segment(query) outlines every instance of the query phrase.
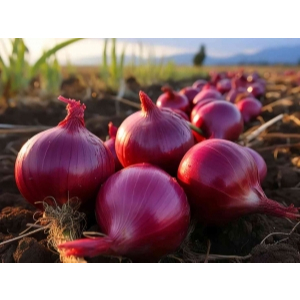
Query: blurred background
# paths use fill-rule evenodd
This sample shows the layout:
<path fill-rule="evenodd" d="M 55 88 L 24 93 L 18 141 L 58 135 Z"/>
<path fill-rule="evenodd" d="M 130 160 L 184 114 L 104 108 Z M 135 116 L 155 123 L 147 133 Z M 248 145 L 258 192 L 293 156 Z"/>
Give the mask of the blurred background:
<path fill-rule="evenodd" d="M 146 39 L 130 38 L 85 39 L 37 38 L 9 38 L 0 40 L 0 113 L 5 112 L 8 107 L 13 107 L 23 103 L 41 103 L 45 104 L 57 97 L 60 93 L 67 97 L 78 98 L 82 100 L 95 99 L 103 99 L 105 94 L 126 97 L 138 102 L 137 93 L 140 88 L 146 89 L 152 85 L 174 84 L 186 80 L 206 79 L 212 71 L 235 70 L 257 71 L 268 77 L 271 70 L 297 70 L 300 65 L 300 39 L 212 39 L 200 38 L 174 39 L 150 38 Z"/>

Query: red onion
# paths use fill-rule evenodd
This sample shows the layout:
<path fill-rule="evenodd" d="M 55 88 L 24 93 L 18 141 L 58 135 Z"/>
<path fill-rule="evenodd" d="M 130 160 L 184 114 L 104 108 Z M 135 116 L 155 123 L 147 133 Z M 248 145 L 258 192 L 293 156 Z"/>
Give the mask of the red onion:
<path fill-rule="evenodd" d="M 224 99 L 223 98 L 222 94 L 216 90 L 209 88 L 202 90 L 201 92 L 196 95 L 193 101 L 193 104 L 196 105 L 197 103 L 206 99 L 212 98 L 220 100 Z"/>
<path fill-rule="evenodd" d="M 189 127 L 188 123 L 175 113 L 167 111 L 163 111 L 158 108 L 145 93 L 141 91 L 139 95 L 142 105 L 142 110 L 135 113 L 125 119 L 119 128 L 117 133 L 115 146 L 117 155 L 121 163 L 125 167 L 138 163 L 147 162 L 158 166 L 172 174 L 176 173 L 179 163 L 183 156 L 194 144 L 193 135 Z"/>
<path fill-rule="evenodd" d="M 232 103 L 236 103 L 237 102 L 242 98 L 248 97 L 252 97 L 252 95 L 251 94 L 247 92 L 246 88 L 242 87 L 235 89 L 231 89 L 226 96 L 226 100 Z"/>
<path fill-rule="evenodd" d="M 253 83 L 257 81 L 258 78 L 259 80 L 259 76 L 257 72 L 254 72 L 250 74 L 247 76 L 247 81 L 251 83 Z"/>
<path fill-rule="evenodd" d="M 212 98 L 208 98 L 210 99 L 205 99 L 201 101 L 198 102 L 194 107 L 191 113 L 191 119 L 192 121 L 194 117 L 198 112 L 201 108 L 207 104 L 212 103 L 210 102 L 220 101 L 220 100 Z"/>
<path fill-rule="evenodd" d="M 223 79 L 217 82 L 216 86 L 218 91 L 222 94 L 224 94 L 230 91 L 231 89 L 231 80 L 226 78 L 224 79 Z"/>
<path fill-rule="evenodd" d="M 108 255 L 128 257 L 135 261 L 146 261 L 150 262 L 159 260 L 163 256 L 175 251 L 180 245 L 186 236 L 189 225 L 190 217 L 190 210 L 186 195 L 175 179 L 170 176 L 159 168 L 146 164 L 138 164 L 122 170 L 111 176 L 101 188 L 96 201 L 96 214 L 98 222 L 105 236 L 93 239 L 82 239 L 62 244 L 58 247 L 62 250 L 66 250 L 66 255 L 85 256 Z"/>
<path fill-rule="evenodd" d="M 115 140 L 118 128 L 114 126 L 112 122 L 111 121 L 108 125 L 109 129 L 109 136 L 110 138 L 106 141 L 104 143 L 106 146 L 110 151 L 113 156 L 115 164 L 115 171 L 118 171 L 122 169 L 123 167 L 118 158 L 116 154 L 115 147 Z"/>
<path fill-rule="evenodd" d="M 165 93 L 161 94 L 157 100 L 156 105 L 161 108 L 162 107 L 167 107 L 173 109 L 178 109 L 188 113 L 190 112 L 190 104 L 188 99 L 186 96 L 173 91 L 171 88 L 167 87 L 163 87 L 162 90 Z"/>
<path fill-rule="evenodd" d="M 223 72 L 221 73 L 212 72 L 210 76 L 211 77 L 210 82 L 213 86 L 216 86 L 218 82 L 224 79 L 226 79 L 227 75 L 227 74 Z"/>
<path fill-rule="evenodd" d="M 244 122 L 246 123 L 260 115 L 262 106 L 261 102 L 254 98 L 246 98 L 239 101 L 239 102 L 235 104 L 241 113 L 243 117 Z"/>
<path fill-rule="evenodd" d="M 243 131 L 244 126 L 242 116 L 238 109 L 232 104 L 228 102 L 224 101 L 215 101 L 205 105 L 197 111 L 192 120 L 192 124 L 196 126 L 202 130 L 205 137 L 210 138 L 215 138 L 233 140 L 237 140 L 239 136 Z"/>
<path fill-rule="evenodd" d="M 200 91 L 203 87 L 204 86 L 208 83 L 207 82 L 206 80 L 198 80 L 194 82 L 192 86 L 193 88 L 200 89 Z"/>
<path fill-rule="evenodd" d="M 193 100 L 196 95 L 200 92 L 200 89 L 191 87 L 187 87 L 183 89 L 179 91 L 179 93 L 186 96 L 188 99 L 191 107 L 193 107 Z"/>
<path fill-rule="evenodd" d="M 257 167 L 251 155 L 244 150 L 243 147 L 229 141 L 214 139 L 204 141 L 196 145 L 189 150 L 183 158 L 178 169 L 178 178 L 179 182 L 187 194 L 193 212 L 199 221 L 211 225 L 223 224 L 250 213 L 263 213 L 275 216 L 294 219 L 300 217 L 298 209 L 293 206 L 285 207 L 275 201 L 268 199 L 260 186 Z"/>
<path fill-rule="evenodd" d="M 253 95 L 255 97 L 259 97 L 263 95 L 264 95 L 265 91 L 265 90 L 264 86 L 260 83 L 259 82 L 255 82 L 248 86 L 247 91 Z"/>
<path fill-rule="evenodd" d="M 62 205 L 72 198 L 79 198 L 82 203 L 94 199 L 101 185 L 108 177 L 114 173 L 114 163 L 113 158 L 110 152 L 99 138 L 86 129 L 84 123 L 84 111 L 86 107 L 78 101 L 64 98 L 60 96 L 58 99 L 68 104 L 67 109 L 68 113 L 65 119 L 55 127 L 42 132 L 36 135 L 26 142 L 21 149 L 16 160 L 15 171 L 15 178 L 19 190 L 26 200 L 32 204 L 36 202 L 45 200 L 48 197 L 53 197 L 58 205 Z M 36 205 L 41 209 L 42 205 Z"/>
<path fill-rule="evenodd" d="M 243 73 L 239 73 L 232 79 L 231 83 L 232 81 L 232 87 L 236 89 L 237 88 L 242 87 L 247 88 L 248 84 L 247 77 L 247 75 Z"/>
<path fill-rule="evenodd" d="M 263 182 L 267 174 L 267 166 L 264 160 L 259 153 L 258 153 L 254 150 L 248 147 L 244 147 L 245 150 L 249 152 L 252 157 L 255 161 L 258 171 L 260 182 Z"/>

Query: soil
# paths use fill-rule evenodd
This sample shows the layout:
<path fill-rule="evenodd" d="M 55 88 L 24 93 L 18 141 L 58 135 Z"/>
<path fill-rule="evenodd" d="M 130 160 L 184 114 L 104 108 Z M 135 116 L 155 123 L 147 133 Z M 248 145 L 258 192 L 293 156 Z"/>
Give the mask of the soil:
<path fill-rule="evenodd" d="M 300 262 L 300 226 L 296 228 L 290 236 L 285 235 L 290 232 L 297 222 L 258 214 L 254 214 L 239 219 L 225 226 L 217 228 L 210 228 L 197 224 L 181 248 L 175 253 L 166 257 L 162 258 L 161 262 L 202 262 L 206 260 L 210 262 L 248 262 L 252 263 L 287 262 Z M 34 133 L 23 134 L 0 134 L 0 243 L 17 236 L 27 228 L 25 224 L 34 222 L 35 208 L 26 202 L 20 194 L 15 183 L 14 174 L 14 165 L 17 153 L 23 144 L 31 137 Z M 290 140 L 279 138 L 265 138 L 258 141 L 253 147 L 261 153 L 268 166 L 268 174 L 262 186 L 268 197 L 286 205 L 293 204 L 300 208 L 300 168 L 293 164 L 300 155 L 299 147 L 277 147 L 278 144 L 297 143 L 295 139 Z M 46 236 L 42 231 L 28 237 L 0 246 L 0 261 L 4 263 L 12 263 L 35 262 L 52 263 L 59 262 L 59 257 L 47 244 Z M 65 116 L 64 104 L 58 102 L 22 104 L 15 107 L 8 108 L 4 114 L 0 115 L 0 123 L 27 125 L 35 125 L 56 126 Z M 87 128 L 102 139 L 106 139 L 108 122 L 112 121 L 118 127 L 125 117 L 136 110 L 124 104 L 119 104 L 122 112 L 119 116 L 115 116 L 115 102 L 107 97 L 100 99 L 91 99 L 84 101 L 86 105 L 85 119 Z M 266 121 L 281 113 L 293 114 L 299 112 L 299 101 L 297 94 L 292 96 L 293 105 L 289 107 L 285 106 L 276 107 L 270 112 L 266 111 L 260 116 Z M 285 119 L 269 128 L 267 132 L 300 133 L 299 126 L 293 121 Z M 161 85 L 155 85 L 144 89 L 155 100 L 160 94 Z M 262 98 L 263 106 L 285 96 L 292 88 L 286 82 L 287 90 L 280 93 L 280 98 Z M 120 262 L 118 258 L 108 257 L 95 257 L 87 262 Z M 88 230 L 95 231 L 99 230 L 94 217 L 90 216 L 88 220 Z M 184 87 L 191 82 L 186 81 L 169 83 L 176 89 Z M 256 120 L 247 125 L 246 130 L 261 123 Z M 266 239 L 264 243 L 260 244 L 265 237 L 274 232 L 279 232 Z M 206 255 L 210 243 L 209 257 Z M 124 258 L 121 262 L 130 262 Z"/>

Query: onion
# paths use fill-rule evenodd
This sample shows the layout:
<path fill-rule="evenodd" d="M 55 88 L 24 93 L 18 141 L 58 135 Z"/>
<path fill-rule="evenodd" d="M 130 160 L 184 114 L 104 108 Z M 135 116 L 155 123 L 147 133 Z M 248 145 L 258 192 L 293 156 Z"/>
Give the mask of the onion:
<path fill-rule="evenodd" d="M 244 147 L 245 150 L 248 151 L 254 160 L 256 164 L 258 171 L 260 182 L 263 182 L 267 174 L 267 166 L 264 160 L 259 153 L 258 153 L 254 150 L 248 147 Z"/>
<path fill-rule="evenodd" d="M 259 76 L 257 72 L 253 72 L 247 76 L 247 81 L 251 83 L 258 81 L 256 80 L 259 79 Z"/>
<path fill-rule="evenodd" d="M 203 131 L 204 136 L 208 138 L 215 138 L 233 140 L 237 140 L 239 136 L 243 131 L 244 126 L 242 116 L 238 109 L 232 104 L 228 102 L 224 101 L 215 101 L 210 103 L 209 103 L 199 109 L 194 116 L 192 120 L 192 124 L 199 128 Z"/>
<path fill-rule="evenodd" d="M 174 92 L 171 88 L 167 87 L 163 87 L 162 90 L 165 93 L 161 94 L 157 100 L 156 105 L 161 108 L 162 107 L 167 107 L 173 109 L 178 109 L 188 113 L 190 112 L 190 104 L 188 98 L 184 95 Z"/>
<path fill-rule="evenodd" d="M 17 157 L 15 167 L 15 175 L 16 183 L 20 192 L 28 202 L 32 204 L 43 201 L 47 198 L 51 197 L 55 199 L 56 203 L 60 206 L 65 203 L 70 199 L 77 198 L 83 203 L 94 199 L 101 185 L 108 177 L 114 173 L 114 163 L 113 158 L 110 152 L 99 138 L 86 129 L 84 123 L 84 111 L 86 107 L 78 101 L 64 98 L 61 95 L 58 99 L 68 104 L 67 109 L 68 113 L 65 119 L 55 127 L 42 132 L 36 135 L 26 142 L 21 149 Z M 42 207 L 39 203 L 36 207 Z"/>
<path fill-rule="evenodd" d="M 263 95 L 264 95 L 265 91 L 265 90 L 264 86 L 260 83 L 259 82 L 255 82 L 248 86 L 247 91 L 253 95 L 255 97 L 259 97 Z"/>
<path fill-rule="evenodd" d="M 206 99 L 212 98 L 215 99 L 222 100 L 223 98 L 222 94 L 216 90 L 215 90 L 211 88 L 205 88 L 205 89 L 198 93 L 195 97 L 193 101 L 193 104 L 196 105 L 197 103 Z"/>
<path fill-rule="evenodd" d="M 224 79 L 223 79 L 217 82 L 216 86 L 218 91 L 222 94 L 224 94 L 230 91 L 231 89 L 231 80 L 226 78 Z"/>
<path fill-rule="evenodd" d="M 189 127 L 188 123 L 175 113 L 168 111 L 163 111 L 158 108 L 145 93 L 141 91 L 139 95 L 142 105 L 142 110 L 137 112 L 126 118 L 120 126 L 117 133 L 115 146 L 117 155 L 121 163 L 125 167 L 138 163 L 147 162 L 158 166 L 172 174 L 176 174 L 179 163 L 183 156 L 194 144 L 193 135 Z"/>
<path fill-rule="evenodd" d="M 246 123 L 260 115 L 262 106 L 261 102 L 254 98 L 246 98 L 239 101 L 239 102 L 235 104 L 241 113 L 243 117 L 244 122 Z"/>
<path fill-rule="evenodd" d="M 178 171 L 178 181 L 184 189 L 187 194 L 193 212 L 198 221 L 211 225 L 217 225 L 226 223 L 247 214 L 254 213 L 262 213 L 280 217 L 294 219 L 300 217 L 298 209 L 293 206 L 285 207 L 275 201 L 268 199 L 260 186 L 256 164 L 250 154 L 243 150 L 243 147 L 229 141 L 215 139 L 204 141 L 196 145 L 188 151 L 181 161 Z"/>
<path fill-rule="evenodd" d="M 207 81 L 205 80 L 198 80 L 194 82 L 192 86 L 194 88 L 199 89 L 201 90 L 207 83 Z"/>
<path fill-rule="evenodd" d="M 200 89 L 191 87 L 187 87 L 183 89 L 182 88 L 179 93 L 186 96 L 188 98 L 191 108 L 193 107 L 193 100 L 196 95 L 200 92 Z"/>
<path fill-rule="evenodd" d="M 212 103 L 210 102 L 220 101 L 220 100 L 212 98 L 208 98 L 210 99 L 205 99 L 201 101 L 198 102 L 194 107 L 191 113 L 191 119 L 192 121 L 194 117 L 198 112 L 201 108 L 207 104 Z"/>
<path fill-rule="evenodd" d="M 108 255 L 128 257 L 134 261 L 146 261 L 150 262 L 159 260 L 161 257 L 174 251 L 180 246 L 186 235 L 188 230 L 190 218 L 190 210 L 186 195 L 175 179 L 170 176 L 159 168 L 146 164 L 137 164 L 122 170 L 111 176 L 101 188 L 96 201 L 96 214 L 98 222 L 104 234 L 104 237 L 89 239 L 82 239 L 67 243 L 61 244 L 59 248 L 66 251 L 66 255 L 85 256 Z"/>
<path fill-rule="evenodd" d="M 113 156 L 115 164 L 115 171 L 118 171 L 122 169 L 123 167 L 118 158 L 116 154 L 115 147 L 115 140 L 118 128 L 114 126 L 112 122 L 111 121 L 108 125 L 109 129 L 109 139 L 103 143 L 106 145 L 106 146 L 110 151 Z"/>
<path fill-rule="evenodd" d="M 232 87 L 236 89 L 237 88 L 242 87 L 247 88 L 248 84 L 247 77 L 247 75 L 243 73 L 239 73 L 232 79 L 231 83 L 232 81 Z"/>
<path fill-rule="evenodd" d="M 242 87 L 235 89 L 231 89 L 226 96 L 226 100 L 232 103 L 236 103 L 241 99 L 247 97 L 251 97 L 253 96 L 249 93 L 248 93 L 246 88 Z"/>

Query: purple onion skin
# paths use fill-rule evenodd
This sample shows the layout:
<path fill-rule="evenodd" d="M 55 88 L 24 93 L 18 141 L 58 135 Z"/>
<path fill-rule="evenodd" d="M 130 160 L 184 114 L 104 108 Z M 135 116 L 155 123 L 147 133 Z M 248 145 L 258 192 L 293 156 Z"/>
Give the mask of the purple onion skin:
<path fill-rule="evenodd" d="M 243 117 L 244 122 L 247 123 L 253 119 L 254 119 L 259 116 L 261 112 L 262 106 L 261 102 L 254 98 L 246 98 L 239 101 L 239 102 L 235 104 L 241 113 Z"/>
<path fill-rule="evenodd" d="M 192 120 L 192 124 L 196 126 L 202 130 L 206 138 L 210 138 L 224 139 L 234 141 L 238 139 L 240 135 L 243 131 L 244 125 L 242 116 L 238 109 L 232 104 L 226 101 L 215 101 L 205 105 L 197 111 Z"/>
<path fill-rule="evenodd" d="M 137 112 L 126 118 L 120 126 L 117 133 L 115 147 L 118 158 L 122 165 L 126 167 L 134 164 L 146 162 L 157 166 L 163 169 L 169 173 L 175 176 L 180 161 L 187 150 L 191 148 L 194 144 L 193 134 L 187 122 L 181 117 L 174 113 L 167 110 L 162 110 L 157 107 L 145 93 L 140 92 L 140 96 L 142 104 L 142 110 Z"/>
<path fill-rule="evenodd" d="M 193 106 L 193 100 L 197 94 L 202 90 L 200 89 L 191 87 L 187 87 L 183 89 L 179 91 L 179 93 L 186 96 L 187 97 L 190 104 L 191 109 Z"/>
<path fill-rule="evenodd" d="M 255 161 L 258 170 L 259 178 L 261 183 L 263 182 L 267 174 L 267 167 L 266 163 L 260 154 L 254 150 L 248 147 L 244 147 L 244 148 L 252 157 Z"/>
<path fill-rule="evenodd" d="M 262 213 L 284 218 L 296 219 L 300 217 L 299 210 L 292 205 L 286 207 L 273 200 L 267 198 L 260 185 L 257 167 L 252 156 L 239 145 L 229 141 L 217 139 L 211 139 L 202 142 L 196 145 L 189 150 L 183 158 L 178 169 L 178 181 L 185 191 L 191 206 L 191 210 L 198 221 L 207 225 L 223 225 L 245 215 L 255 213 Z"/>
<path fill-rule="evenodd" d="M 221 93 L 216 90 L 210 89 L 205 89 L 203 90 L 195 96 L 194 101 L 193 99 L 193 104 L 195 105 L 199 102 L 204 100 L 213 98 L 214 99 L 222 100 L 224 99 Z"/>
<path fill-rule="evenodd" d="M 188 230 L 190 219 L 190 210 L 186 195 L 175 179 L 157 167 L 147 164 L 138 164 L 126 168 L 112 175 L 101 188 L 98 195 L 96 203 L 96 216 L 101 229 L 106 236 L 94 239 L 83 239 L 66 243 L 59 246 L 60 249 L 65 249 L 67 255 L 84 256 L 111 255 L 127 257 L 131 259 L 135 262 L 152 262 L 157 261 L 163 256 L 173 252 L 178 248 L 186 236 Z"/>
<path fill-rule="evenodd" d="M 70 199 L 79 198 L 82 204 L 94 200 L 101 185 L 108 177 L 114 173 L 114 161 L 110 152 L 99 138 L 85 128 L 83 116 L 85 107 L 80 101 L 70 100 L 60 97 L 59 99 L 68 103 L 67 109 L 68 113 L 67 117 L 54 128 L 44 131 L 36 135 L 26 142 L 21 149 L 18 155 L 15 166 L 15 175 L 16 183 L 20 192 L 27 201 L 41 209 L 44 207 L 40 204 L 36 204 L 36 202 L 47 200 L 51 204 L 55 205 L 54 201 L 49 198 L 54 198 L 56 203 L 60 206 L 67 202 Z"/>
<path fill-rule="evenodd" d="M 115 137 L 114 139 L 113 137 L 108 140 L 104 142 L 105 145 L 109 150 L 113 156 L 115 164 L 115 170 L 116 172 L 122 169 L 123 167 L 118 158 L 116 154 L 115 147 Z"/>

